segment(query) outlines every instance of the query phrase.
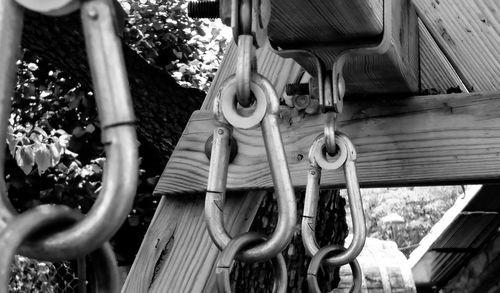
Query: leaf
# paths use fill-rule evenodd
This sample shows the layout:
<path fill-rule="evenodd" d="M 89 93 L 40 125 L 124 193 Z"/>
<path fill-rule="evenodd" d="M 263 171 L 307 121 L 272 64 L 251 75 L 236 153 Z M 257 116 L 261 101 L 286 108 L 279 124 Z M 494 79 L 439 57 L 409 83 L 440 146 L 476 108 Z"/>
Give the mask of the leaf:
<path fill-rule="evenodd" d="M 57 147 L 55 143 L 53 143 L 48 146 L 51 153 L 51 165 L 54 166 L 58 164 L 60 160 L 61 156 L 61 152 L 60 151 Z"/>
<path fill-rule="evenodd" d="M 40 147 L 37 147 L 37 149 L 35 153 L 35 160 L 38 167 L 38 171 L 39 175 L 43 174 L 51 165 L 52 158 L 51 153 L 51 152 L 47 147 L 46 145 L 40 145 Z"/>
<path fill-rule="evenodd" d="M 13 134 L 13 129 L 9 124 L 8 128 L 7 137 L 7 142 L 9 146 L 9 149 L 10 153 L 14 158 L 15 154 L 16 148 L 18 141 L 17 136 Z"/>
<path fill-rule="evenodd" d="M 23 146 L 18 148 L 15 158 L 18 165 L 23 171 L 27 176 L 31 171 L 33 167 L 35 162 L 34 157 L 34 151 L 31 145 L 27 146 Z"/>

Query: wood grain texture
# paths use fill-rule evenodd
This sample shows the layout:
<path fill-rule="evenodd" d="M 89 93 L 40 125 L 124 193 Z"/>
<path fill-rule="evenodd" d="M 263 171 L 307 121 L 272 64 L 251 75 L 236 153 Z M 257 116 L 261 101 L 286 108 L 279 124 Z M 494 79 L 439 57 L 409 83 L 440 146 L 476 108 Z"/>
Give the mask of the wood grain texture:
<path fill-rule="evenodd" d="M 458 88 L 463 92 L 468 92 L 467 88 L 457 73 L 439 47 L 421 20 L 419 18 L 420 52 L 420 75 L 421 91 L 426 91 L 444 94 L 451 88 Z"/>
<path fill-rule="evenodd" d="M 449 1 L 427 0 L 413 0 L 420 17 L 444 53 L 448 58 L 469 90 L 470 91 L 492 91 L 500 89 L 500 4 L 498 0 L 485 0 L 479 1 L 461 0 Z"/>
<path fill-rule="evenodd" d="M 381 99 L 375 105 L 368 100 L 347 102 L 339 124 L 339 129 L 350 135 L 358 153 L 358 178 L 361 186 L 376 186 L 483 182 L 500 178 L 500 92 L 485 94 L 460 94 L 421 96 L 404 99 L 397 98 Z M 204 153 L 203 145 L 215 127 L 211 112 L 195 112 L 192 117 L 156 189 L 156 193 L 181 193 L 205 190 L 209 162 Z M 243 131 L 235 129 L 234 136 L 238 143 L 238 154 L 229 168 L 227 188 L 231 190 L 271 188 L 273 186 L 260 129 Z M 308 167 L 307 158 L 308 150 L 314 138 L 323 131 L 323 117 L 318 115 L 304 117 L 302 121 L 281 119 L 281 130 L 293 183 L 297 187 L 305 187 Z M 322 187 L 336 187 L 344 185 L 343 172 L 323 172 Z"/>
<path fill-rule="evenodd" d="M 278 46 L 284 49 L 306 49 L 316 54 L 329 71 L 335 63 L 345 63 L 344 69 L 339 70 L 344 76 L 346 87 L 346 95 L 363 95 L 369 93 L 416 93 L 418 89 L 418 64 L 418 29 L 416 13 L 409 0 L 365 1 L 321 1 L 287 1 L 288 5 L 277 1 L 273 2 L 273 9 L 269 31 L 270 39 Z M 315 63 L 309 58 L 304 58 L 299 56 L 294 59 L 314 76 L 316 71 Z M 387 17 L 383 24 L 382 9 L 384 5 Z M 378 49 L 367 52 L 362 48 L 376 47 Z M 338 74 L 334 66 L 334 77 Z M 343 55 L 347 55 L 344 62 Z"/>
<path fill-rule="evenodd" d="M 195 198 L 185 198 L 163 197 L 153 220 L 152 221 L 123 288 L 121 292 L 203 292 L 205 285 L 210 278 L 214 270 L 214 266 L 219 251 L 212 242 L 205 227 L 203 208 L 204 204 L 204 198 L 200 196 Z M 230 195 L 226 205 L 225 220 L 227 229 L 233 235 L 248 230 L 251 224 L 264 193 L 260 192 L 251 192 L 250 194 L 236 193 Z"/>
<path fill-rule="evenodd" d="M 361 39 L 373 39 L 379 36 L 382 32 L 382 6 L 383 0 L 374 0 L 328 1 L 298 1 L 274 0 L 272 2 L 271 17 L 268 32 L 271 40 L 284 47 L 291 46 L 296 46 L 301 44 L 322 43 L 331 44 L 334 42 L 338 44 Z"/>

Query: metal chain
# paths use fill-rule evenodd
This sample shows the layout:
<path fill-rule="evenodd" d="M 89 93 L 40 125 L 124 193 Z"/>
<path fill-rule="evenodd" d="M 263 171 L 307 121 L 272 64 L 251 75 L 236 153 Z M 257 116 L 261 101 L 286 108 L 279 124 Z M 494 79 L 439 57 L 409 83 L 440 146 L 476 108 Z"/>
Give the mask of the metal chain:
<path fill-rule="evenodd" d="M 317 273 L 322 262 L 327 256 L 333 253 L 337 252 L 341 252 L 346 249 L 342 247 L 337 245 L 329 245 L 322 248 L 312 257 L 307 273 L 308 291 L 311 293 L 321 293 L 317 280 Z M 349 262 L 352 272 L 353 284 L 349 292 L 352 293 L 357 293 L 361 292 L 362 286 L 362 270 L 357 260 L 355 258 Z"/>
<path fill-rule="evenodd" d="M 235 75 L 228 78 L 222 85 L 219 93 L 214 103 L 214 113 L 219 126 L 214 130 L 205 204 L 205 217 L 209 234 L 218 248 L 223 252 L 230 245 L 236 241 L 229 235 L 224 224 L 223 216 L 230 151 L 229 153 L 232 128 L 249 129 L 260 125 L 269 162 L 278 202 L 278 211 L 280 215 L 274 232 L 269 239 L 258 243 L 239 252 L 237 259 L 252 262 L 269 260 L 279 255 L 290 242 L 294 232 L 296 223 L 296 203 L 290 175 L 278 124 L 279 114 L 279 99 L 271 83 L 260 74 L 253 73 L 251 83 L 251 89 L 256 99 L 254 111 L 245 117 L 237 110 L 235 97 L 237 89 L 237 83 Z M 237 245 L 238 249 L 243 249 L 243 245 Z M 233 258 L 237 253 L 229 253 Z M 280 276 L 275 274 L 275 278 Z"/>
<path fill-rule="evenodd" d="M 270 16 L 270 4 L 269 0 L 232 0 L 231 5 L 231 24 L 233 31 L 233 38 L 238 47 L 236 69 L 237 91 L 236 93 L 238 102 L 241 106 L 247 108 L 251 106 L 254 101 L 250 87 L 252 74 L 257 72 L 257 68 L 256 49 L 264 45 L 264 42 L 267 41 L 267 26 Z"/>
<path fill-rule="evenodd" d="M 353 240 L 347 249 L 344 249 L 339 253 L 325 260 L 330 265 L 338 267 L 350 263 L 355 277 L 355 283 L 360 281 L 356 279 L 361 277 L 361 273 L 354 273 L 356 269 L 355 259 L 359 254 L 363 248 L 366 237 L 366 229 L 363 209 L 359 185 L 357 178 L 355 162 L 357 156 L 354 146 L 348 137 L 341 132 L 337 132 L 335 141 L 337 146 L 337 151 L 336 156 L 331 159 L 327 158 L 326 143 L 326 137 L 322 134 L 315 139 L 309 151 L 309 161 L 310 167 L 308 175 L 301 229 L 302 227 L 302 238 L 305 248 L 307 254 L 313 257 L 309 270 L 314 277 L 310 281 L 315 283 L 315 275 L 318 268 L 319 264 L 328 254 L 334 250 L 339 250 L 330 245 L 321 250 L 316 242 L 315 233 L 317 205 L 319 198 L 320 182 L 322 170 L 335 170 L 343 167 L 351 212 L 351 216 L 353 225 Z M 310 288 L 311 292 L 319 292 L 319 290 L 314 290 Z"/>
<path fill-rule="evenodd" d="M 8 270 L 12 256 L 17 251 L 31 258 L 54 261 L 75 258 L 91 254 L 95 268 L 102 273 L 96 276 L 98 283 L 95 288 L 102 292 L 118 292 L 119 288 L 117 280 L 116 263 L 112 250 L 107 242 L 123 223 L 131 209 L 136 190 L 138 173 L 138 159 L 135 121 L 120 39 L 117 34 L 115 6 L 112 0 L 62 0 L 46 2 L 35 0 L 0 0 L 0 48 L 3 52 L 0 56 L 0 105 L 0 141 L 5 141 L 7 124 L 10 113 L 10 98 L 15 79 L 15 64 L 21 37 L 24 8 L 51 15 L 63 15 L 80 8 L 81 17 L 100 121 L 102 125 L 102 141 L 105 146 L 107 161 L 101 191 L 96 202 L 85 217 L 78 216 L 77 212 L 61 206 L 42 206 L 31 209 L 19 215 L 10 203 L 6 191 L 5 181 L 0 179 L 0 241 L 2 249 L 0 259 L 0 286 L 6 286 L 8 279 Z M 4 152 L 0 150 L 0 164 L 4 162 Z M 37 235 L 36 238 L 25 241 L 31 235 Z"/>
<path fill-rule="evenodd" d="M 222 252 L 216 264 L 216 272 L 217 288 L 220 293 L 231 292 L 231 288 L 229 280 L 229 276 L 231 271 L 231 267 L 234 260 L 239 252 L 247 247 L 247 246 L 266 241 L 266 237 L 254 232 L 247 232 L 233 238 Z M 272 293 L 287 293 L 287 270 L 285 261 L 283 255 L 279 253 L 272 260 L 273 270 L 275 281 Z"/>
<path fill-rule="evenodd" d="M 253 262 L 273 259 L 275 283 L 274 292 L 286 292 L 287 284 L 286 264 L 280 252 L 291 242 L 296 223 L 296 205 L 293 188 L 278 124 L 279 114 L 279 99 L 272 84 L 264 77 L 256 72 L 256 48 L 261 42 L 262 31 L 265 31 L 270 13 L 265 12 L 270 9 L 269 1 L 243 0 L 232 0 L 232 22 L 234 37 L 238 45 L 238 55 L 235 74 L 224 81 L 214 102 L 214 113 L 219 125 L 213 132 L 210 159 L 210 164 L 205 203 L 205 217 L 209 234 L 216 245 L 222 252 L 217 265 L 217 284 L 219 292 L 230 292 L 229 275 L 232 262 L 236 259 Z M 230 236 L 225 227 L 223 217 L 228 169 L 231 157 L 230 150 L 236 150 L 235 142 L 231 142 L 232 128 L 249 129 L 261 127 L 278 201 L 279 219 L 274 233 L 267 239 L 255 233 L 244 233 L 234 238 Z M 242 114 L 239 106 L 246 108 L 253 107 Z M 256 23 L 263 26 L 256 29 Z"/>

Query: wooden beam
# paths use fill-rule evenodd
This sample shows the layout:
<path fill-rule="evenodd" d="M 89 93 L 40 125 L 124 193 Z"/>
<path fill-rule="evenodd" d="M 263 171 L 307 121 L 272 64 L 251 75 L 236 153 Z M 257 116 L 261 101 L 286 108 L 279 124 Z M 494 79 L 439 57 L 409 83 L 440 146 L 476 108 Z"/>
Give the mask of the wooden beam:
<path fill-rule="evenodd" d="M 278 0 L 272 2 L 272 13 L 268 31 L 270 40 L 282 49 L 305 49 L 317 55 L 324 64 L 327 70 L 333 69 L 334 80 L 340 75 L 345 81 L 346 96 L 355 95 L 398 93 L 415 94 L 419 91 L 418 28 L 416 12 L 410 0 L 395 0 L 379 1 L 375 0 L 327 1 L 294 1 Z M 295 60 L 312 75 L 316 74 L 316 64 L 311 59 L 296 55 Z"/>
<path fill-rule="evenodd" d="M 209 284 L 214 284 L 213 280 L 214 267 L 219 252 L 216 246 L 212 243 L 205 226 L 203 210 L 204 204 L 204 198 L 200 196 L 187 198 L 163 197 L 160 203 L 125 283 L 122 292 L 204 292 L 213 292 Z M 231 194 L 226 203 L 225 222 L 232 236 L 238 234 L 249 229 L 264 193 L 260 192 Z"/>
<path fill-rule="evenodd" d="M 420 45 L 419 49 L 420 57 L 420 75 L 421 91 L 426 91 L 430 93 L 447 93 L 447 90 L 451 88 L 457 88 L 463 92 L 468 92 L 467 88 L 447 58 L 440 49 L 433 37 L 420 19 L 419 20 L 419 25 Z"/>
<path fill-rule="evenodd" d="M 500 2 L 496 0 L 473 1 L 467 0 L 441 1 L 421 0 L 412 0 L 421 19 L 441 48 L 470 91 L 491 91 L 500 90 L 500 78 L 498 78 L 500 71 Z"/>
<path fill-rule="evenodd" d="M 399 98 L 381 99 L 375 104 L 369 98 L 365 101 L 356 100 L 346 101 L 344 112 L 340 117 L 339 129 L 351 136 L 358 153 L 358 179 L 362 186 L 383 186 L 480 182 L 500 179 L 500 93 L 493 93 L 420 96 L 405 99 Z M 156 193 L 182 193 L 205 190 L 209 162 L 204 153 L 204 143 L 215 127 L 212 112 L 200 111 L 194 113 L 156 189 Z M 254 189 L 265 189 L 273 186 L 260 129 L 243 131 L 235 129 L 234 136 L 238 143 L 238 154 L 229 168 L 227 188 L 231 190 Z M 299 121 L 282 119 L 280 126 L 294 186 L 305 187 L 308 168 L 307 154 L 313 139 L 323 131 L 324 118 L 320 115 L 310 115 Z M 343 172 L 323 172 L 322 187 L 338 187 L 344 185 Z"/>

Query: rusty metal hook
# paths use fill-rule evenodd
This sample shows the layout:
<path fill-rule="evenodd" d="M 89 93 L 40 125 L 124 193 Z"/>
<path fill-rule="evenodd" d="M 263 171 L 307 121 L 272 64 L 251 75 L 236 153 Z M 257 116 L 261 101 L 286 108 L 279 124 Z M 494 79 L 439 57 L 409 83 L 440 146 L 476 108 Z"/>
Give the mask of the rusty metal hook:
<path fill-rule="evenodd" d="M 22 246 L 21 251 L 25 256 L 55 260 L 73 258 L 91 252 L 100 246 L 116 232 L 126 218 L 132 206 L 138 180 L 138 164 L 137 141 L 135 130 L 135 121 L 120 39 L 117 34 L 115 22 L 115 7 L 112 0 L 90 0 L 81 2 L 81 15 L 90 65 L 102 129 L 102 139 L 106 149 L 107 162 L 103 178 L 102 189 L 96 202 L 85 218 L 71 226 L 66 230 L 41 238 L 38 242 Z M 22 29 L 23 9 L 12 0 L 0 1 L 0 49 L 6 49 L 0 57 L 0 89 L 1 93 L 0 128 L 0 140 L 5 141 L 5 132 L 10 110 L 10 97 L 14 86 L 15 62 Z M 9 223 L 16 213 L 8 202 L 5 182 L 0 180 L 0 227 Z M 0 156 L 2 166 L 4 161 L 3 150 Z"/>
<path fill-rule="evenodd" d="M 278 122 L 279 108 L 279 99 L 271 83 L 261 75 L 253 73 L 251 88 L 256 100 L 256 108 L 250 116 L 242 116 L 235 107 L 236 80 L 234 75 L 228 78 L 223 84 L 214 104 L 214 112 L 217 120 L 223 125 L 216 129 L 213 135 L 214 139 L 211 156 L 205 203 L 205 215 L 208 231 L 212 239 L 218 248 L 222 251 L 232 239 L 224 226 L 223 215 L 229 160 L 229 142 L 231 126 L 244 129 L 261 126 L 266 150 L 277 197 L 279 218 L 275 231 L 267 241 L 245 250 L 241 254 L 240 259 L 247 261 L 261 261 L 273 258 L 287 246 L 293 235 L 296 223 L 296 202 L 283 144 L 279 130 Z"/>
<path fill-rule="evenodd" d="M 319 248 L 315 238 L 315 232 L 317 205 L 319 194 L 321 174 L 322 169 L 330 170 L 334 170 L 343 166 L 353 226 L 353 240 L 347 249 L 339 254 L 331 257 L 327 259 L 328 264 L 335 266 L 342 266 L 354 260 L 363 248 L 366 237 L 366 230 L 364 214 L 359 185 L 357 178 L 355 162 L 357 156 L 354 146 L 348 137 L 344 134 L 337 131 L 336 138 L 337 150 L 337 156 L 331 161 L 326 158 L 325 141 L 323 133 L 315 139 L 310 149 L 309 154 L 310 169 L 308 174 L 302 222 L 302 238 L 307 254 L 313 256 L 318 252 Z"/>

